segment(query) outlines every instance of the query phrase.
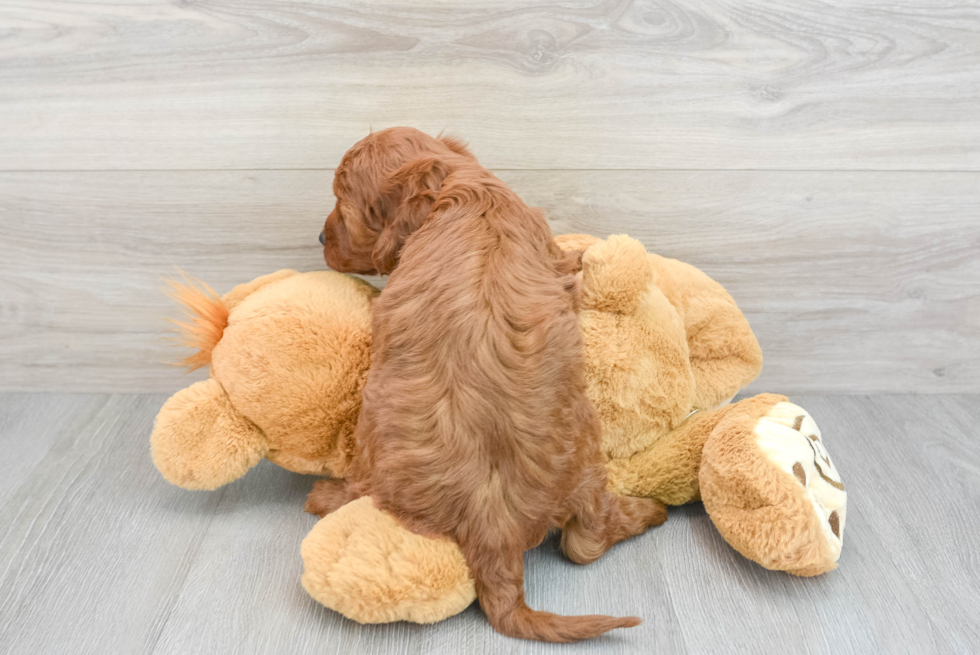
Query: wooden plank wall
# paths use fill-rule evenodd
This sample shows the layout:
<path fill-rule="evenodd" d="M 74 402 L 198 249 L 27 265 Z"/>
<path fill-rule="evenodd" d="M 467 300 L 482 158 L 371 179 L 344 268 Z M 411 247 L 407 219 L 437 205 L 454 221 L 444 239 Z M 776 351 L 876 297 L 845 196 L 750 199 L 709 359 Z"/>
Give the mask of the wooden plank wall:
<path fill-rule="evenodd" d="M 461 135 L 478 155 L 529 202 L 546 208 L 556 231 L 632 234 L 654 251 L 698 265 L 729 288 L 754 325 L 767 357 L 766 371 L 753 388 L 794 393 L 967 392 L 980 390 L 980 1 L 941 6 L 923 2 L 779 1 L 690 2 L 573 0 L 533 5 L 512 1 L 325 2 L 219 1 L 176 3 L 31 0 L 0 7 L 0 390 L 172 391 L 190 382 L 162 363 L 178 355 L 165 347 L 163 318 L 176 313 L 158 292 L 161 277 L 180 267 L 221 290 L 278 268 L 316 269 L 322 266 L 316 236 L 331 205 L 331 170 L 345 149 L 371 129 L 400 124 Z"/>

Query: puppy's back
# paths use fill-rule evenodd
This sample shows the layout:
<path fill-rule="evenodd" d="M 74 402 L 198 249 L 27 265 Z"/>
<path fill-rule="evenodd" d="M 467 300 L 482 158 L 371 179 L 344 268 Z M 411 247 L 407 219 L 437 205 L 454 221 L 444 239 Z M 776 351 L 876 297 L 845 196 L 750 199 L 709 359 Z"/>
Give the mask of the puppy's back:
<path fill-rule="evenodd" d="M 523 551 L 540 543 L 549 528 L 560 527 L 569 517 L 565 502 L 582 477 L 586 451 L 598 445 L 595 420 L 584 392 L 580 337 L 567 278 L 559 273 L 546 222 L 496 179 L 456 180 L 447 178 L 430 220 L 405 244 L 399 264 L 374 307 L 375 350 L 361 418 L 373 436 L 363 448 L 371 492 L 380 508 L 391 510 L 417 532 L 450 535 L 462 548 L 476 580 L 481 604 L 495 628 L 509 635 L 551 641 L 574 641 L 638 623 L 639 619 L 599 616 L 565 617 L 529 609 L 523 599 Z"/>

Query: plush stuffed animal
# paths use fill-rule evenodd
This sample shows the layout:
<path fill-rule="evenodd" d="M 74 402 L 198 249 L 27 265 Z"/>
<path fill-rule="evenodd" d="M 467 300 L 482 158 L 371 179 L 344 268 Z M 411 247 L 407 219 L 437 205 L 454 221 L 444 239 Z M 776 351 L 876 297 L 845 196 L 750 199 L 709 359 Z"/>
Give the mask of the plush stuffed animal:
<path fill-rule="evenodd" d="M 639 242 L 620 235 L 601 240 L 581 234 L 557 238 L 565 250 L 583 250 L 581 318 L 589 393 L 601 417 L 610 488 L 623 495 L 650 496 L 674 506 L 701 499 L 720 533 L 737 551 L 768 568 L 803 575 L 817 575 L 836 567 L 844 530 L 846 493 L 811 416 L 781 396 L 766 394 L 726 404 L 762 370 L 761 350 L 746 320 L 724 289 L 693 266 L 647 253 Z M 212 362 L 212 378 L 177 393 L 161 410 L 152 439 L 154 462 L 169 481 L 188 488 L 212 488 L 237 478 L 264 456 L 294 471 L 342 476 L 352 449 L 350 441 L 368 362 L 370 300 L 377 291 L 354 278 L 329 272 L 299 274 L 287 270 L 239 287 L 221 299 L 181 284 L 179 296 L 196 317 L 190 333 L 199 353 L 189 359 L 192 366 Z M 359 622 L 435 622 L 461 611 L 477 597 L 464 558 L 453 542 L 414 535 L 364 497 L 321 519 L 303 542 L 304 586 L 316 600 Z M 291 376 L 302 370 L 301 382 Z"/>

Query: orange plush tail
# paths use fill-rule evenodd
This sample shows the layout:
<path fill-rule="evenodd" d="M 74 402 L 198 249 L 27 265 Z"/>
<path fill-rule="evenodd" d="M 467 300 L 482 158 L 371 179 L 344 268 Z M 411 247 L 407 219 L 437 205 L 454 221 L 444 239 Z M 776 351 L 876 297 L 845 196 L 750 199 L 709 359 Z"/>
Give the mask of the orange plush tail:
<path fill-rule="evenodd" d="M 176 339 L 179 345 L 195 349 L 194 353 L 176 363 L 192 371 L 210 364 L 213 349 L 221 338 L 228 321 L 229 309 L 222 299 L 206 284 L 181 272 L 184 281 L 172 279 L 166 280 L 169 289 L 165 294 L 183 307 L 186 321 L 169 320 L 178 327 L 179 335 Z"/>

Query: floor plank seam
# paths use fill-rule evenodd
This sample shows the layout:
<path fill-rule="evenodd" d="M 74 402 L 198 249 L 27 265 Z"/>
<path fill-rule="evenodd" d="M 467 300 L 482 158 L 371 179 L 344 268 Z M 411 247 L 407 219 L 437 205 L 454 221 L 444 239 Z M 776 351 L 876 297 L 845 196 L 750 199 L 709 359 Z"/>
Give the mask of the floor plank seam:
<path fill-rule="evenodd" d="M 146 655 L 153 655 L 156 651 L 163 634 L 173 615 L 176 608 L 180 601 L 189 576 L 200 554 L 201 548 L 208 534 L 228 487 L 224 486 L 219 490 L 206 526 L 194 547 L 194 552 L 187 565 L 171 603 L 150 648 Z"/>

